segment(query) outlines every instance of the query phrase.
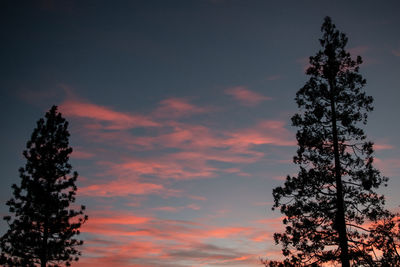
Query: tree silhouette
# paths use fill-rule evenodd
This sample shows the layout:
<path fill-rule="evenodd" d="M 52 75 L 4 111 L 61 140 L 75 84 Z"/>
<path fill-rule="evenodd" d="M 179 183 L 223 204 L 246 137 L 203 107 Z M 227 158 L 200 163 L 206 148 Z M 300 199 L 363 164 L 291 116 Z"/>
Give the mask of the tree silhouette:
<path fill-rule="evenodd" d="M 359 66 L 362 62 L 360 55 L 354 60 L 345 49 L 348 39 L 345 34 L 337 30 L 330 18 L 326 17 L 321 28 L 323 35 L 320 41 L 322 49 L 309 60 L 310 66 L 305 73 L 311 77 L 297 93 L 295 100 L 301 111 L 292 117 L 292 124 L 299 128 L 296 136 L 298 144 L 297 154 L 293 159 L 300 169 L 297 176 L 287 176 L 284 186 L 273 189 L 274 208 L 279 208 L 285 216 L 282 223 L 287 226 L 284 233 L 275 233 L 274 240 L 283 246 L 282 252 L 286 259 L 282 262 L 263 262 L 269 266 L 318 266 L 328 262 L 340 262 L 343 267 L 349 267 L 351 262 L 356 266 L 384 266 L 384 261 L 392 257 L 398 259 L 397 248 L 385 237 L 393 235 L 395 230 L 394 215 L 384 208 L 385 198 L 375 191 L 382 185 L 386 185 L 388 179 L 382 176 L 378 170 L 373 167 L 373 143 L 366 140 L 366 135 L 359 125 L 367 123 L 367 113 L 373 110 L 373 97 L 365 95 L 363 88 L 367 81 L 359 74 Z M 388 252 L 381 258 L 374 256 L 374 249 Z"/>
<path fill-rule="evenodd" d="M 63 261 L 68 267 L 73 260 L 77 261 L 81 254 L 76 248 L 84 242 L 73 237 L 79 234 L 79 228 L 88 218 L 84 214 L 85 206 L 71 208 L 70 204 L 74 203 L 77 188 L 75 184 L 78 176 L 77 172 L 71 173 L 72 167 L 68 162 L 72 149 L 68 143 L 69 133 L 67 129 L 68 123 L 57 111 L 57 107 L 53 106 L 45 115 L 45 119 L 41 118 L 33 132 L 31 138 L 27 143 L 27 149 L 22 153 L 27 161 L 25 167 L 20 169 L 21 185 L 12 185 L 14 197 L 7 202 L 10 211 L 13 215 L 4 217 L 10 227 L 0 240 L 1 254 L 0 263 L 5 266 L 52 266 L 59 266 Z"/>

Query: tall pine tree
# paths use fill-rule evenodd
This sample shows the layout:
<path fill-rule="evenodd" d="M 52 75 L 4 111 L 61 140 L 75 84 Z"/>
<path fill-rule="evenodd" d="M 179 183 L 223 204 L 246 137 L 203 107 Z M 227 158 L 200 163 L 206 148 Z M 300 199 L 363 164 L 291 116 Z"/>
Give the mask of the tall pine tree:
<path fill-rule="evenodd" d="M 80 227 L 88 219 L 84 212 L 85 206 L 76 208 L 70 206 L 74 202 L 77 189 L 75 183 L 78 176 L 77 172 L 71 173 L 72 167 L 68 162 L 72 149 L 69 145 L 68 123 L 57 111 L 57 107 L 53 106 L 46 114 L 44 119 L 40 119 L 23 154 L 27 161 L 25 167 L 20 168 L 21 185 L 12 185 L 14 197 L 7 202 L 11 216 L 4 217 L 9 226 L 9 230 L 0 238 L 1 256 L 1 264 L 5 266 L 58 266 L 62 263 L 69 266 L 72 261 L 77 261 L 81 254 L 77 247 L 83 244 L 83 240 L 78 240 L 74 236 L 79 234 Z"/>
<path fill-rule="evenodd" d="M 330 18 L 326 17 L 321 29 L 323 35 L 320 40 L 321 50 L 314 56 L 310 58 L 310 67 L 306 70 L 310 78 L 302 88 L 297 92 L 295 100 L 301 111 L 292 117 L 292 124 L 299 128 L 296 136 L 299 148 L 293 162 L 299 166 L 300 170 L 297 176 L 288 176 L 284 186 L 273 189 L 274 208 L 279 208 L 285 216 L 283 222 L 286 227 L 285 232 L 274 234 L 275 241 L 283 246 L 282 252 L 286 259 L 283 263 L 267 262 L 268 266 L 319 266 L 328 262 L 340 262 L 342 267 L 355 266 L 384 266 L 383 262 L 391 259 L 374 255 L 374 250 L 384 250 L 386 237 L 393 235 L 395 228 L 392 214 L 384 208 L 384 197 L 375 190 L 387 183 L 387 178 L 382 176 L 378 170 L 373 167 L 373 143 L 366 140 L 366 136 L 360 125 L 367 123 L 367 113 L 373 110 L 373 97 L 365 95 L 363 88 L 367 81 L 359 74 L 359 66 L 362 62 L 361 57 L 353 59 L 345 49 L 348 39 L 345 34 L 337 30 Z M 395 242 L 390 242 L 388 253 L 398 260 Z"/>

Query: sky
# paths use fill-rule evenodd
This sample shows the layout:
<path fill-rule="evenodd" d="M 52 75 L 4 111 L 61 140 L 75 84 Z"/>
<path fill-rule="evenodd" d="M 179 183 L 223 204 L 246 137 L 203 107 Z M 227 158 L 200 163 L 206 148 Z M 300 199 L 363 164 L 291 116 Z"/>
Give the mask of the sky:
<path fill-rule="evenodd" d="M 282 214 L 272 210 L 272 189 L 283 184 L 286 175 L 295 175 L 298 169 L 291 160 L 296 152 L 295 129 L 289 120 L 298 110 L 293 98 L 308 78 L 305 74 L 309 57 L 318 51 L 321 25 L 325 16 L 330 16 L 337 27 L 349 36 L 348 50 L 355 56 L 361 55 L 364 61 L 360 71 L 367 81 L 365 91 L 374 97 L 374 109 L 364 130 L 375 145 L 375 165 L 390 179 L 389 186 L 380 190 L 387 196 L 387 208 L 398 211 L 400 183 L 399 99 L 400 95 L 400 3 L 396 1 L 315 1 L 174 0 L 156 1 L 61 1 L 49 0 L 17 1 L 5 0 L 0 2 L 0 88 L 1 144 L 0 215 L 7 215 L 6 201 L 12 197 L 11 184 L 19 183 L 18 168 L 25 164 L 22 152 L 38 120 L 54 104 L 69 122 L 70 144 L 74 149 L 70 161 L 74 169 L 79 173 L 77 203 L 86 205 L 89 220 L 82 228 L 83 254 L 76 266 L 158 266 L 162 267 L 211 266 L 259 266 L 259 257 L 280 258 L 280 247 L 273 242 L 273 232 L 282 231 Z M 6 222 L 0 222 L 0 235 L 7 230 Z"/>

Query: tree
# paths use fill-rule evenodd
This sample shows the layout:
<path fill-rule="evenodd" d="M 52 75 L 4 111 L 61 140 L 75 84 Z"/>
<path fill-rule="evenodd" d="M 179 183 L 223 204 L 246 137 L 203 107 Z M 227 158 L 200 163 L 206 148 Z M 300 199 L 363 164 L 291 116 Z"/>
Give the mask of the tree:
<path fill-rule="evenodd" d="M 353 59 L 345 49 L 348 39 L 345 34 L 338 31 L 330 18 L 326 17 L 321 28 L 323 35 L 319 41 L 322 48 L 316 55 L 310 58 L 310 66 L 305 73 L 311 77 L 297 93 L 295 100 L 301 111 L 292 117 L 292 124 L 299 128 L 296 135 L 298 146 L 297 154 L 293 159 L 300 169 L 297 176 L 288 176 L 283 186 L 273 189 L 274 208 L 279 208 L 284 215 L 283 223 L 286 227 L 284 233 L 275 233 L 274 240 L 283 246 L 282 252 L 286 259 L 282 262 L 263 262 L 269 266 L 318 266 L 328 262 L 340 262 L 343 267 L 349 267 L 351 262 L 354 266 L 383 266 L 389 255 L 398 260 L 397 249 L 393 242 L 389 242 L 387 236 L 392 236 L 395 230 L 394 215 L 384 208 L 385 198 L 376 191 L 382 185 L 386 185 L 388 178 L 381 176 L 380 172 L 373 167 L 373 143 L 366 140 L 366 136 L 360 125 L 367 123 L 367 113 L 373 110 L 373 98 L 363 91 L 366 81 L 359 72 L 359 66 L 362 62 L 361 56 Z M 388 252 L 381 257 L 374 255 L 376 249 Z"/>
<path fill-rule="evenodd" d="M 22 153 L 26 159 L 26 166 L 19 169 L 21 180 L 20 186 L 13 184 L 13 197 L 6 203 L 13 216 L 4 216 L 10 228 L 0 239 L 1 254 L 0 263 L 5 266 L 50 266 L 57 266 L 64 261 L 68 267 L 73 260 L 77 261 L 81 254 L 76 247 L 82 245 L 84 241 L 75 239 L 74 236 L 79 234 L 80 227 L 88 218 L 84 213 L 85 207 L 74 208 L 69 206 L 74 203 L 77 189 L 75 183 L 78 176 L 77 172 L 71 173 L 72 167 L 68 162 L 72 149 L 69 145 L 68 123 L 57 111 L 57 107 L 53 106 L 46 114 L 45 118 L 38 121 L 30 139 L 27 143 L 27 149 Z"/>

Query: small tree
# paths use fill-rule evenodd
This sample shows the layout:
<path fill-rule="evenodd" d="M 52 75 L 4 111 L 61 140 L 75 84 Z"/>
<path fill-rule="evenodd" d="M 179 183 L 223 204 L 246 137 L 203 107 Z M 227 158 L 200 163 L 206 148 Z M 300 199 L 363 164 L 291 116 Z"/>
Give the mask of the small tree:
<path fill-rule="evenodd" d="M 322 27 L 323 37 L 319 40 L 322 48 L 314 57 L 310 57 L 310 67 L 306 70 L 310 80 L 297 92 L 295 99 L 301 111 L 292 117 L 292 124 L 299 128 L 296 136 L 299 148 L 293 162 L 301 167 L 297 176 L 288 176 L 284 186 L 273 189 L 274 208 L 279 208 L 285 216 L 283 222 L 286 228 L 284 233 L 276 233 L 274 237 L 277 244 L 281 243 L 283 247 L 282 251 L 287 260 L 280 262 L 263 262 L 269 266 L 318 266 L 328 262 L 340 262 L 343 267 L 349 267 L 351 262 L 356 266 L 381 266 L 389 258 L 384 252 L 383 259 L 373 255 L 376 249 L 386 252 L 398 260 L 396 246 L 385 237 L 394 233 L 393 215 L 384 208 L 384 197 L 376 192 L 377 188 L 386 183 L 388 179 L 380 175 L 379 171 L 373 167 L 373 143 L 366 140 L 366 135 L 359 125 L 367 123 L 367 112 L 372 111 L 372 97 L 366 95 L 362 90 L 367 81 L 359 74 L 359 65 L 363 62 L 359 56 L 354 60 L 345 49 L 348 40 L 345 34 L 338 31 L 330 18 L 326 17 Z M 366 222 L 373 226 L 367 227 Z"/>
<path fill-rule="evenodd" d="M 80 254 L 76 247 L 82 245 L 83 241 L 72 238 L 80 233 L 79 228 L 88 218 L 84 213 L 85 207 L 75 208 L 69 207 L 74 202 L 77 189 L 75 183 L 78 176 L 77 172 L 71 173 L 72 167 L 68 162 L 72 149 L 68 143 L 69 133 L 67 129 L 68 123 L 57 111 L 57 107 L 53 106 L 46 114 L 44 119 L 40 119 L 37 123 L 37 127 L 33 132 L 31 138 L 27 143 L 27 149 L 22 153 L 27 161 L 25 167 L 20 169 L 21 185 L 12 185 L 14 197 L 7 202 L 10 211 L 13 215 L 4 217 L 9 226 L 9 230 L 0 238 L 1 256 L 1 265 L 12 266 L 57 266 L 64 261 L 68 267 L 73 260 L 77 261 Z"/>

